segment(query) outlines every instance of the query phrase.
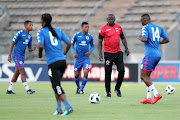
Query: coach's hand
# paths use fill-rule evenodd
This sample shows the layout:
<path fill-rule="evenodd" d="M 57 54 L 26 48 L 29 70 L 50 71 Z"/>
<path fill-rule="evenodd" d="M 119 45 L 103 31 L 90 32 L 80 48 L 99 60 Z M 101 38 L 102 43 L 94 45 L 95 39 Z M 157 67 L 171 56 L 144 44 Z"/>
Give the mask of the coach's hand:
<path fill-rule="evenodd" d="M 78 57 L 77 53 L 74 53 L 74 58 L 77 58 Z"/>
<path fill-rule="evenodd" d="M 103 61 L 103 56 L 101 54 L 99 57 L 100 62 L 101 61 Z"/>
<path fill-rule="evenodd" d="M 90 56 L 91 54 L 91 52 L 89 50 L 87 53 L 86 51 L 86 55 Z"/>
<path fill-rule="evenodd" d="M 12 58 L 10 57 L 8 57 L 8 61 L 11 62 L 12 60 Z"/>
<path fill-rule="evenodd" d="M 125 51 L 126 56 L 128 56 L 130 53 L 128 48 L 126 48 Z"/>

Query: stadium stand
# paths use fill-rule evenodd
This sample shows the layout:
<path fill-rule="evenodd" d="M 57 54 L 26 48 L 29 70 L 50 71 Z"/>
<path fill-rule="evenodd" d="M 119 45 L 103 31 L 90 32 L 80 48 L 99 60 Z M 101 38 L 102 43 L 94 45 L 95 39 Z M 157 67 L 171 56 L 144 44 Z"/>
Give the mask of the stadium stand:
<path fill-rule="evenodd" d="M 98 40 L 98 32 L 101 27 L 106 24 L 106 15 L 109 13 L 114 13 L 116 16 L 116 23 L 121 25 L 126 36 L 128 41 L 130 51 L 133 59 L 127 57 L 127 61 L 131 61 L 136 60 L 134 56 L 139 55 L 143 56 L 144 50 L 143 44 L 137 40 L 138 36 L 141 34 L 141 30 L 142 26 L 140 22 L 140 17 L 143 13 L 147 13 L 151 15 L 152 22 L 161 26 L 167 31 L 176 21 L 176 14 L 180 9 L 180 4 L 179 0 L 161 0 L 157 1 L 153 0 L 67 0 L 69 1 L 63 0 L 50 0 L 52 1 L 46 0 L 0 0 L 0 5 L 7 5 L 8 10 L 10 18 L 9 24 L 4 30 L 0 32 L 0 40 L 4 42 L 0 46 L 2 49 L 5 45 L 3 53 L 2 50 L 0 53 L 7 54 L 9 49 L 7 46 L 10 44 L 12 36 L 18 31 L 23 28 L 23 22 L 27 19 L 33 20 L 34 28 L 31 33 L 34 39 L 33 44 L 37 46 L 36 38 L 36 34 L 39 29 L 41 29 L 40 20 L 41 14 L 47 12 L 52 14 L 53 18 L 52 25 L 63 30 L 67 34 L 70 39 L 74 33 L 80 30 L 80 23 L 83 21 L 88 21 L 90 25 L 90 32 L 94 37 L 95 48 L 94 53 L 97 53 L 92 55 L 92 61 L 98 61 L 98 54 L 97 48 Z M 31 55 L 32 59 L 27 55 L 26 59 L 31 60 L 37 60 L 37 51 Z M 0 17 L 3 14 L 0 9 Z M 69 58 L 72 59 L 72 57 L 70 54 Z"/>

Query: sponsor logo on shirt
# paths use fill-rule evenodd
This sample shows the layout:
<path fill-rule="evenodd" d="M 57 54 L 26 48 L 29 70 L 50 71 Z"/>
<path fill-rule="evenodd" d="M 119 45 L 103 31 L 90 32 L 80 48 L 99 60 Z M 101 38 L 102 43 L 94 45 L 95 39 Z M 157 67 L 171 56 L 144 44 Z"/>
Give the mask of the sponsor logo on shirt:
<path fill-rule="evenodd" d="M 23 44 L 28 44 L 29 42 L 29 40 L 27 38 L 24 43 L 23 41 Z"/>
<path fill-rule="evenodd" d="M 83 45 L 83 46 L 87 45 L 86 42 L 87 41 L 80 41 L 82 42 L 78 45 Z"/>
<path fill-rule="evenodd" d="M 77 37 L 81 37 L 83 36 L 79 36 Z"/>
<path fill-rule="evenodd" d="M 22 36 L 27 36 L 24 34 L 22 34 Z"/>
<path fill-rule="evenodd" d="M 112 29 L 106 29 L 106 31 L 110 31 Z"/>

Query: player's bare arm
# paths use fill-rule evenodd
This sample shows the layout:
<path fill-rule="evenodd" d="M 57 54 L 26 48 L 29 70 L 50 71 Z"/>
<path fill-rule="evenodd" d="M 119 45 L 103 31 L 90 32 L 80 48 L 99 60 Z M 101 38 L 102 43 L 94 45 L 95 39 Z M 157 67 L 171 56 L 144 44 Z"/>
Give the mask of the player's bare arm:
<path fill-rule="evenodd" d="M 120 37 L 125 48 L 125 54 L 128 56 L 130 53 L 128 48 L 127 41 L 123 33 L 120 35 Z"/>
<path fill-rule="evenodd" d="M 44 46 L 43 48 L 43 44 L 39 44 L 38 49 L 38 57 L 41 58 L 42 58 L 42 53 Z"/>
<path fill-rule="evenodd" d="M 142 37 L 140 35 L 138 39 L 142 42 L 147 42 L 148 39 L 146 37 Z"/>
<path fill-rule="evenodd" d="M 160 40 L 160 44 L 165 44 L 169 42 L 169 38 L 167 38 L 161 41 Z"/>
<path fill-rule="evenodd" d="M 69 41 L 67 44 L 65 51 L 63 52 L 64 54 L 65 56 L 69 50 L 71 46 L 71 42 Z"/>
<path fill-rule="evenodd" d="M 15 43 L 12 43 L 10 47 L 8 59 L 9 62 L 13 61 L 12 60 L 11 56 Z"/>
<path fill-rule="evenodd" d="M 98 44 L 99 57 L 99 60 L 102 61 L 103 61 L 102 49 L 102 45 L 103 39 L 99 39 Z"/>
<path fill-rule="evenodd" d="M 33 51 L 36 50 L 36 46 L 32 46 L 34 47 L 28 47 L 30 53 L 31 52 Z"/>

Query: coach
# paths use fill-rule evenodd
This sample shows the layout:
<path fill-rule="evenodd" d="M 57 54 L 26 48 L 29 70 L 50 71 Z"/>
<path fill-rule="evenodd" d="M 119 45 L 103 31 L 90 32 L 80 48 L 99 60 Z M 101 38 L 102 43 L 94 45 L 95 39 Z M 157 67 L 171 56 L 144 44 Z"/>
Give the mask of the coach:
<path fill-rule="evenodd" d="M 111 76 L 113 61 L 117 67 L 118 73 L 118 77 L 114 91 L 115 91 L 118 97 L 121 97 L 121 93 L 120 89 L 124 76 L 124 72 L 125 72 L 124 68 L 123 57 L 123 53 L 120 47 L 120 37 L 125 48 L 125 52 L 127 56 L 131 53 L 129 52 L 126 39 L 123 33 L 123 31 L 120 25 L 116 24 L 115 23 L 115 15 L 113 14 L 108 14 L 107 17 L 107 24 L 102 27 L 99 32 L 99 40 L 98 44 L 99 58 L 100 61 L 103 61 L 102 48 L 102 43 L 104 38 L 104 50 L 105 68 L 105 85 L 107 96 L 107 97 L 111 97 Z"/>

